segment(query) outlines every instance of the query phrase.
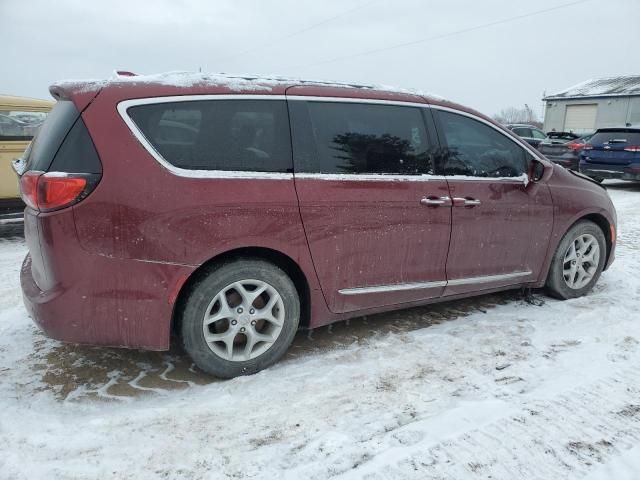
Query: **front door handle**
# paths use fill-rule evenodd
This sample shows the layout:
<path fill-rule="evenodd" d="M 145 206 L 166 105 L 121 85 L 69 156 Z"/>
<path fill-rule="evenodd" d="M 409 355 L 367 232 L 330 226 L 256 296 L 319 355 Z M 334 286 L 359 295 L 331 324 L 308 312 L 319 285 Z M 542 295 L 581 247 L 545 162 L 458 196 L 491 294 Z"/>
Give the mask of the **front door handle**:
<path fill-rule="evenodd" d="M 454 206 L 470 207 L 474 207 L 480 205 L 481 205 L 481 201 L 477 199 L 470 197 L 464 197 L 466 198 L 459 197 L 455 197 L 454 196 L 453 201 Z"/>
<path fill-rule="evenodd" d="M 428 196 L 430 197 L 425 197 L 420 200 L 420 204 L 423 205 L 432 207 L 445 206 L 451 206 L 451 198 L 447 196 L 439 196 L 441 197 L 433 196 Z"/>

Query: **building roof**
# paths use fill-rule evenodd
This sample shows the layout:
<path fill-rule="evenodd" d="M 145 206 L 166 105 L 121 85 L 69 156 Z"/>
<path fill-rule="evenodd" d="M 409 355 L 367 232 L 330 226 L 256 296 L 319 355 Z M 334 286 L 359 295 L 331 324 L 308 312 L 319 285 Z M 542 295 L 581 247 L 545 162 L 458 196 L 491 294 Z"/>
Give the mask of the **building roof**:
<path fill-rule="evenodd" d="M 547 96 L 542 100 L 549 100 L 592 97 L 627 96 L 636 95 L 640 95 L 640 75 L 632 76 L 619 76 L 596 79 L 591 79 L 578 84 L 556 93 Z"/>

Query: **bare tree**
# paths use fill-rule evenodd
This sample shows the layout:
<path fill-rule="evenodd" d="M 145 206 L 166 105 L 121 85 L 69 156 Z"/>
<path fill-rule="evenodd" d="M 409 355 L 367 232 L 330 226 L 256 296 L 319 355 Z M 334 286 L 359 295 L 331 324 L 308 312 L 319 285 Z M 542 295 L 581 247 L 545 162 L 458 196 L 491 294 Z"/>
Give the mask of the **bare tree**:
<path fill-rule="evenodd" d="M 501 111 L 493 116 L 494 120 L 502 124 L 523 123 L 536 125 L 540 123 L 534 111 L 525 103 L 524 107 L 510 107 L 502 109 Z"/>

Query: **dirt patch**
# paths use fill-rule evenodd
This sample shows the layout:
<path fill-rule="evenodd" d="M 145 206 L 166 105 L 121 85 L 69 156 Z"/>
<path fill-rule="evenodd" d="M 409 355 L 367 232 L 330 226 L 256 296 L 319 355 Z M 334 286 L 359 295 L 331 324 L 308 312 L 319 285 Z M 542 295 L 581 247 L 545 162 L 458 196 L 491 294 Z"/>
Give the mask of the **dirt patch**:
<path fill-rule="evenodd" d="M 609 454 L 614 449 L 613 444 L 609 441 L 605 439 L 593 443 L 578 441 L 568 443 L 566 448 L 571 454 L 577 457 L 584 463 L 587 465 L 591 465 L 595 462 L 599 463 L 603 463 L 604 456 Z"/>
<path fill-rule="evenodd" d="M 139 395 L 158 394 L 219 381 L 197 369 L 176 340 L 168 352 L 156 352 L 63 344 L 57 344 L 53 347 L 42 337 L 34 342 L 34 353 L 30 358 L 32 369 L 41 375 L 47 389 L 51 389 L 60 400 L 73 401 L 89 398 L 112 400 L 125 400 Z M 496 294 L 406 310 L 357 318 L 317 329 L 299 332 L 283 361 L 295 361 L 299 358 L 335 349 L 346 348 L 355 343 L 365 343 L 374 337 L 394 333 L 402 333 L 424 328 L 476 312 L 487 312 L 497 305 L 509 303 L 522 297 L 517 291 Z M 385 389 L 392 388 L 390 384 L 380 386 Z"/>
<path fill-rule="evenodd" d="M 623 409 L 618 412 L 618 414 L 627 417 L 631 418 L 640 417 L 640 405 L 636 404 L 632 404 L 634 405 L 629 405 L 627 406 Z"/>

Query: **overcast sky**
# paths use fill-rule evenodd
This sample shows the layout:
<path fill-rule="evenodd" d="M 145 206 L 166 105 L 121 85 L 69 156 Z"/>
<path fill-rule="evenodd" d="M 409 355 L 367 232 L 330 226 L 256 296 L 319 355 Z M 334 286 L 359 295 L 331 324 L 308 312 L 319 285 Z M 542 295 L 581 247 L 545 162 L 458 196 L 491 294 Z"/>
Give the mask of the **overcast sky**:
<path fill-rule="evenodd" d="M 201 69 L 207 72 L 254 73 L 384 84 L 433 92 L 493 115 L 504 107 L 529 105 L 540 115 L 542 92 L 552 93 L 591 78 L 623 74 L 639 74 L 640 0 L 540 0 L 532 1 L 496 0 L 262 0 L 0 0 L 0 38 L 2 47 L 0 93 L 48 98 L 48 86 L 54 81 L 70 78 L 106 78 L 116 69 L 145 73 Z"/>

